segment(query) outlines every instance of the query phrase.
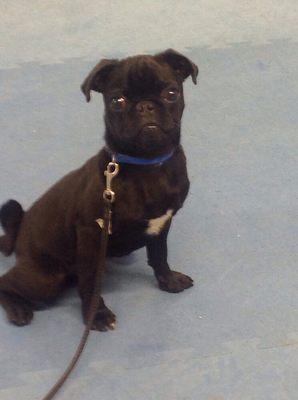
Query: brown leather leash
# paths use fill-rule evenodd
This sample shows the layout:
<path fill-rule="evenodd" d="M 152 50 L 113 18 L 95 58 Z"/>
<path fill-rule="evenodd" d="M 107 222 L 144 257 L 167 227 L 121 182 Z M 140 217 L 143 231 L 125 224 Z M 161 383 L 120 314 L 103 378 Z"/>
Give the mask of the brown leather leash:
<path fill-rule="evenodd" d="M 112 204 L 115 200 L 115 193 L 112 189 L 112 181 L 114 177 L 118 175 L 119 170 L 119 166 L 114 160 L 109 163 L 105 172 L 106 180 L 106 188 L 103 193 L 104 205 L 104 212 L 103 219 L 99 219 L 95 221 L 101 226 L 101 235 L 99 260 L 96 272 L 95 282 L 86 325 L 84 332 L 76 351 L 67 368 L 55 384 L 50 390 L 41 400 L 51 400 L 61 388 L 75 367 L 85 347 L 98 309 L 98 305 L 100 301 L 101 293 L 101 271 L 105 270 L 106 255 L 109 235 L 112 233 Z"/>

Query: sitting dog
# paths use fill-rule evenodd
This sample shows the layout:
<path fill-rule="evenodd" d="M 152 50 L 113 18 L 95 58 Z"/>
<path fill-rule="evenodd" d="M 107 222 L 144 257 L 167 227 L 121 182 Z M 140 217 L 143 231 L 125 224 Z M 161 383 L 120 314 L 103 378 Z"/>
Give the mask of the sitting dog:
<path fill-rule="evenodd" d="M 195 84 L 198 73 L 197 66 L 180 53 L 170 49 L 154 56 L 140 55 L 121 60 L 111 59 L 101 60 L 86 78 L 81 88 L 89 103 L 91 90 L 102 93 L 105 105 L 105 136 L 106 146 L 80 168 L 68 174 L 52 187 L 25 212 L 17 201 L 11 200 L 1 207 L 0 220 L 5 234 L 0 239 L 0 250 L 8 256 L 15 250 L 17 262 L 15 266 L 0 278 L 0 302 L 7 314 L 8 320 L 18 326 L 27 325 L 32 319 L 34 310 L 42 304 L 49 304 L 64 290 L 70 277 L 76 276 L 79 294 L 82 301 L 82 315 L 86 323 L 98 260 L 101 232 L 96 220 L 103 217 L 103 192 L 105 188 L 104 170 L 113 157 L 119 163 L 120 172 L 113 182 L 113 189 L 116 194 L 116 201 L 113 205 L 113 232 L 109 239 L 107 256 L 123 256 L 145 246 L 147 250 L 148 264 L 152 267 L 160 288 L 165 291 L 177 293 L 192 286 L 193 282 L 190 277 L 170 269 L 167 260 L 167 238 L 172 218 L 182 206 L 189 189 L 185 155 L 180 144 L 181 120 L 184 108 L 183 81 L 190 76 Z M 92 329 L 103 331 L 114 328 L 115 315 L 106 307 L 102 297 Z"/>

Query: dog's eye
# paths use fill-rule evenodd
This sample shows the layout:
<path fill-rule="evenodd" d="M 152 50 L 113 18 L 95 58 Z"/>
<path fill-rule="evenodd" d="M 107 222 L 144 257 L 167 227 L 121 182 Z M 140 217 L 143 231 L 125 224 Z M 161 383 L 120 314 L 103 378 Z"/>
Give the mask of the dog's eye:
<path fill-rule="evenodd" d="M 125 108 L 126 104 L 126 100 L 125 97 L 121 96 L 120 97 L 116 97 L 112 98 L 111 102 L 110 103 L 111 107 L 113 111 L 121 111 Z"/>
<path fill-rule="evenodd" d="M 176 89 L 165 89 L 161 94 L 162 99 L 169 103 L 173 103 L 177 101 L 179 98 L 180 94 L 178 90 Z"/>

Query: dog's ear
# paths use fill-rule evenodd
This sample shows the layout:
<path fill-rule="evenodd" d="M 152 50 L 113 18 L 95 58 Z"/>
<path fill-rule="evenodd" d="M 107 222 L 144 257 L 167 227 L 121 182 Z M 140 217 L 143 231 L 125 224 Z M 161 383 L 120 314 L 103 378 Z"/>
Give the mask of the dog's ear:
<path fill-rule="evenodd" d="M 104 85 L 108 78 L 108 76 L 112 70 L 117 65 L 119 61 L 115 59 L 103 59 L 94 67 L 86 78 L 81 86 L 81 89 L 85 96 L 88 103 L 90 100 L 90 90 L 96 91 L 100 93 L 104 90 Z"/>
<path fill-rule="evenodd" d="M 179 75 L 184 81 L 190 75 L 194 84 L 198 83 L 197 82 L 197 78 L 199 70 L 196 64 L 195 64 L 186 57 L 176 51 L 172 49 L 169 49 L 165 51 L 156 55 L 156 59 L 165 62 L 171 66 L 178 76 Z"/>

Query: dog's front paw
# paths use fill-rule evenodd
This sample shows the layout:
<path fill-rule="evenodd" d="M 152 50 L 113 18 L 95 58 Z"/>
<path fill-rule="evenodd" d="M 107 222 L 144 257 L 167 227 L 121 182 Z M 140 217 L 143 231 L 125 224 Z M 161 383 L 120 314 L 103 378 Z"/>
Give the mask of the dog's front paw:
<path fill-rule="evenodd" d="M 102 331 L 114 330 L 116 321 L 116 316 L 107 307 L 103 307 L 98 310 L 94 318 L 93 325 L 92 323 L 91 329 L 94 330 L 98 331 Z M 85 320 L 85 324 L 86 322 L 86 318 L 84 318 Z"/>
<path fill-rule="evenodd" d="M 116 322 L 116 317 L 112 312 L 112 311 L 107 308 L 106 308 L 99 310 L 95 316 L 94 321 L 92 326 L 92 330 L 105 331 L 110 330 L 114 330 Z"/>
<path fill-rule="evenodd" d="M 189 288 L 193 286 L 193 280 L 189 277 L 188 276 L 178 272 L 172 271 L 171 272 L 171 273 L 165 277 L 163 276 L 159 276 L 157 277 L 160 289 L 169 292 L 173 293 L 177 293 Z"/>

